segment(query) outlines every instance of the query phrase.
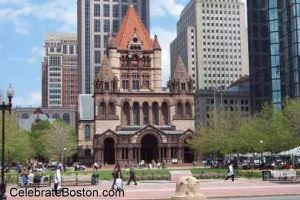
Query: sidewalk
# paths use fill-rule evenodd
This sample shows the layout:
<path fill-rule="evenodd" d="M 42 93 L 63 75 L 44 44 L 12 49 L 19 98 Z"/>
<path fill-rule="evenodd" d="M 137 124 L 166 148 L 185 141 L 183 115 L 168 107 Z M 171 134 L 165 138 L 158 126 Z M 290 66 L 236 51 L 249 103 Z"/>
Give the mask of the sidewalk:
<path fill-rule="evenodd" d="M 200 187 L 201 191 L 210 199 L 222 198 L 223 199 L 243 197 L 256 197 L 277 196 L 281 196 L 280 200 L 286 200 L 282 197 L 288 195 L 300 195 L 300 184 L 284 184 L 284 185 L 267 182 L 263 182 L 257 179 L 252 180 L 244 179 L 239 179 L 233 183 L 229 181 L 225 182 L 224 180 L 201 180 Z M 65 200 L 71 199 L 74 200 L 89 199 L 93 200 L 106 199 L 141 200 L 169 200 L 174 193 L 176 184 L 171 182 L 158 182 L 142 182 L 137 186 L 125 186 L 125 197 L 121 198 L 81 198 L 74 197 L 64 198 L 56 198 L 54 199 Z M 95 187 L 90 186 L 83 188 L 88 189 L 96 189 L 98 190 L 109 189 L 111 185 L 111 182 L 103 181 L 99 186 Z M 8 199 L 22 199 L 27 200 L 31 199 L 36 200 L 49 200 L 52 198 L 43 197 L 35 198 L 23 197 L 25 198 L 17 197 L 8 197 Z M 83 187 L 73 187 L 70 189 L 82 189 Z M 7 193 L 9 195 L 9 187 Z"/>

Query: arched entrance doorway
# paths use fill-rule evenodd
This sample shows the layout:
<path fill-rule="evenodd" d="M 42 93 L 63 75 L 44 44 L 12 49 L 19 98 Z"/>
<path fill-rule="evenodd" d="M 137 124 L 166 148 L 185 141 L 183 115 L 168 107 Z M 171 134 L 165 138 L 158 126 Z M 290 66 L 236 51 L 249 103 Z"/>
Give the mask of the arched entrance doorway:
<path fill-rule="evenodd" d="M 192 138 L 188 138 L 184 140 L 184 163 L 192 163 L 194 160 L 194 153 L 193 148 L 192 150 L 189 146 L 189 142 L 191 139 Z"/>
<path fill-rule="evenodd" d="M 113 139 L 112 138 L 108 138 L 104 140 L 104 163 L 109 164 L 114 164 L 115 162 L 115 148 L 114 150 L 115 143 Z"/>
<path fill-rule="evenodd" d="M 141 160 L 143 160 L 147 163 L 151 163 L 152 161 L 153 160 L 158 161 L 159 156 L 158 153 L 158 141 L 156 137 L 150 134 L 144 136 L 141 141 Z"/>

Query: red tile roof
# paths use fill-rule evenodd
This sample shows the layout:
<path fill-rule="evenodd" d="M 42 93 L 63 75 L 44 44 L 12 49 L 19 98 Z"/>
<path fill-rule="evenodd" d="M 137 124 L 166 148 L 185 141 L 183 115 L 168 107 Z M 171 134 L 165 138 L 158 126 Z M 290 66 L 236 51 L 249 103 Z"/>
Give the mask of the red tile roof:
<path fill-rule="evenodd" d="M 132 39 L 135 33 L 136 33 L 140 41 L 142 42 L 143 46 L 143 50 L 152 50 L 155 44 L 153 39 L 151 39 L 150 35 L 147 29 L 143 23 L 139 15 L 136 10 L 132 5 L 128 9 L 126 16 L 123 19 L 122 24 L 116 37 L 116 42 L 118 49 L 128 49 L 128 44 Z"/>

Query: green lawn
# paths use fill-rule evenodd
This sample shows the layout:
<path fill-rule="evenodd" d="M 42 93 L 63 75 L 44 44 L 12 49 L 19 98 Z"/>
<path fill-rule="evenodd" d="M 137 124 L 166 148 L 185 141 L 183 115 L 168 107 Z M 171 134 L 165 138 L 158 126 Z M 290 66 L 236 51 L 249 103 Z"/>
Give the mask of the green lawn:
<path fill-rule="evenodd" d="M 169 169 L 135 169 L 137 180 L 169 180 Z M 202 179 L 223 179 L 226 175 L 228 169 L 223 169 L 201 168 L 192 168 L 191 171 L 193 175 L 197 178 Z M 261 178 L 261 171 L 257 170 L 240 170 L 235 174 L 239 177 L 250 178 Z M 80 172 L 76 172 L 70 169 L 63 173 L 62 176 L 76 176 L 76 173 L 79 177 L 85 175 L 90 176 L 94 173 L 90 171 Z M 100 170 L 95 173 L 99 174 L 100 180 L 112 180 L 112 170 Z M 6 173 L 7 183 L 16 183 L 18 179 L 19 174 L 15 172 Z M 129 174 L 129 170 L 122 170 L 123 178 L 127 181 Z M 51 171 L 53 172 L 41 173 L 38 175 L 44 175 L 48 176 L 53 177 L 55 172 Z M 300 171 L 298 169 L 297 174 L 300 175 Z"/>

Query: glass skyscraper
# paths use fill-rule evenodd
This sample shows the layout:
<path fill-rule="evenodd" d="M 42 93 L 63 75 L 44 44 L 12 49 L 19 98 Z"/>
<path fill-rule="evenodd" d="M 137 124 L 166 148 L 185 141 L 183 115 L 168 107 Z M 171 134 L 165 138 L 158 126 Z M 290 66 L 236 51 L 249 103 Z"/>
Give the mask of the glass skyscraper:
<path fill-rule="evenodd" d="M 248 23 L 249 41 L 250 75 L 251 93 L 252 107 L 255 111 L 260 109 L 264 103 L 272 103 L 275 109 L 280 110 L 285 99 L 290 98 L 299 98 L 300 94 L 299 80 L 300 60 L 300 0 L 252 0 L 248 2 Z"/>

